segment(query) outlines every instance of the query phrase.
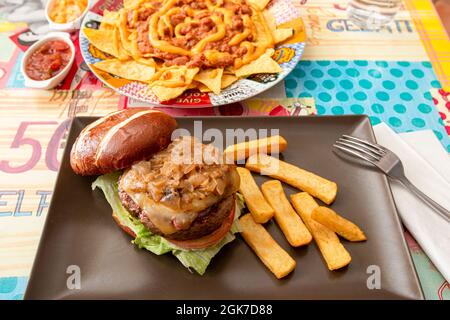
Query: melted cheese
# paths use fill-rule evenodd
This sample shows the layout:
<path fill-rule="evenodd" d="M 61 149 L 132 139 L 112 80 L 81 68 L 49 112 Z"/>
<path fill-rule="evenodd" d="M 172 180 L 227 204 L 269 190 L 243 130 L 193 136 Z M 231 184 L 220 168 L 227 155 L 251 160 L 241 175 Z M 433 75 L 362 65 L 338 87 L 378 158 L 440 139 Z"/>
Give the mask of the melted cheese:
<path fill-rule="evenodd" d="M 139 205 L 152 223 L 161 231 L 165 234 L 169 235 L 174 233 L 178 230 L 174 227 L 174 223 L 178 225 L 180 229 L 187 229 L 197 217 L 199 213 L 189 212 L 180 212 L 159 203 L 156 203 L 149 198 L 146 194 L 142 193 L 127 192 L 135 203 Z"/>
<path fill-rule="evenodd" d="M 175 4 L 177 0 L 168 0 L 165 4 L 160 10 L 152 15 L 150 19 L 149 30 L 149 40 L 153 47 L 162 51 L 175 54 L 182 55 L 190 56 L 192 52 L 173 45 L 168 42 L 163 40 L 159 40 L 158 27 L 158 23 L 161 17 L 169 11 Z"/>
<path fill-rule="evenodd" d="M 248 64 L 254 60 L 258 59 L 262 54 L 264 54 L 267 48 L 273 48 L 274 44 L 273 38 L 269 28 L 263 16 L 260 11 L 253 9 L 254 13 L 252 17 L 255 28 L 257 41 L 256 44 L 251 44 L 255 50 L 248 50 L 241 60 L 235 61 L 235 68 L 239 68 L 240 66 Z"/>
<path fill-rule="evenodd" d="M 192 48 L 192 52 L 195 53 L 199 53 L 203 51 L 206 45 L 210 42 L 214 42 L 223 39 L 225 35 L 226 30 L 224 24 L 220 18 L 216 16 L 212 16 L 211 18 L 215 24 L 217 29 L 217 32 L 207 36 L 207 37 L 201 40 Z"/>
<path fill-rule="evenodd" d="M 226 26 L 232 24 L 232 20 L 234 13 L 229 9 L 221 7 L 223 1 L 217 0 L 215 5 L 210 0 L 206 0 L 207 9 L 193 9 L 186 5 L 183 10 L 188 14 L 184 22 L 173 26 L 170 21 L 171 15 L 181 12 L 181 7 L 175 7 L 177 0 L 166 0 L 161 8 L 150 17 L 149 26 L 149 40 L 152 46 L 157 49 L 166 52 L 178 55 L 191 56 L 204 52 L 208 43 L 219 41 L 225 37 L 226 33 Z M 233 36 L 228 43 L 231 47 L 237 45 L 247 47 L 247 54 L 241 59 L 236 59 L 235 63 L 235 67 L 247 64 L 256 59 L 265 52 L 268 47 L 273 47 L 274 43 L 272 37 L 271 32 L 261 14 L 260 10 L 250 4 L 253 13 L 251 19 L 249 15 L 242 15 L 244 28 L 242 32 Z M 190 51 L 174 45 L 167 41 L 161 39 L 165 37 L 164 30 L 168 27 L 171 35 L 177 38 L 183 37 L 180 32 L 183 27 L 188 25 L 193 22 L 200 22 L 195 19 L 190 19 L 205 11 L 210 13 L 210 17 L 213 21 L 217 31 L 208 35 L 197 43 Z M 249 35 L 253 35 L 256 41 L 252 43 L 245 41 Z M 223 19 L 218 15 L 215 12 L 223 14 Z"/>
<path fill-rule="evenodd" d="M 218 160 L 220 156 L 216 148 L 196 142 L 192 137 L 185 137 L 174 141 L 167 148 L 152 156 L 149 160 L 137 162 L 129 169 L 124 172 L 119 181 L 119 188 L 127 193 L 136 204 L 142 209 L 142 213 L 160 230 L 167 235 L 180 230 L 188 229 L 199 214 L 239 190 L 239 176 L 235 168 L 227 165 L 222 165 L 210 160 L 216 155 Z M 201 147 L 202 152 L 196 152 L 195 147 Z M 194 159 L 202 161 L 194 164 Z M 200 155 L 200 159 L 196 159 L 197 153 Z"/>

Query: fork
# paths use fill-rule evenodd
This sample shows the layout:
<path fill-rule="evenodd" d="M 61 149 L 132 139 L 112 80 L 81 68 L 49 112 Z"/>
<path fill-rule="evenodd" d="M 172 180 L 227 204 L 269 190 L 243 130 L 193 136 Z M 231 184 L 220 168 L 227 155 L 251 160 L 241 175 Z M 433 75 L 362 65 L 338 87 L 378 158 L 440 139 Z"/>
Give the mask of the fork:
<path fill-rule="evenodd" d="M 384 147 L 380 145 L 369 142 L 350 135 L 344 135 L 337 140 L 333 146 L 343 152 L 366 161 L 377 167 L 385 174 L 389 177 L 400 182 L 404 186 L 412 192 L 428 205 L 443 218 L 448 222 L 450 222 L 450 212 L 426 195 L 411 182 L 405 176 L 403 164 L 396 154 Z"/>

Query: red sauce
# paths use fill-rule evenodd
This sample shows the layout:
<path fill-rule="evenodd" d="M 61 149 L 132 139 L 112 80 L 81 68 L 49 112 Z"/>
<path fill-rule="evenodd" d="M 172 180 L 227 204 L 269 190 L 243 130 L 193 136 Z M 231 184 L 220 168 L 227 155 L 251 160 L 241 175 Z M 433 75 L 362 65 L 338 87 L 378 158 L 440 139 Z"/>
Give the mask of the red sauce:
<path fill-rule="evenodd" d="M 63 70 L 68 64 L 72 55 L 70 46 L 65 42 L 61 40 L 51 40 L 46 42 L 39 47 L 28 58 L 25 65 L 25 72 L 32 80 L 46 80 L 55 76 Z"/>

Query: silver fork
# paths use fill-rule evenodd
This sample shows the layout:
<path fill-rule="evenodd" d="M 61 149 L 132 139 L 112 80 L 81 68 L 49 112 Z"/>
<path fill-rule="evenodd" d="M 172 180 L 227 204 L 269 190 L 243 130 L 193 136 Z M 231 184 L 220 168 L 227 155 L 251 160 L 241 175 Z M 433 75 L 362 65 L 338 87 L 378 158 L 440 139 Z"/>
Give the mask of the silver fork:
<path fill-rule="evenodd" d="M 348 135 L 344 135 L 340 138 L 339 138 L 333 146 L 334 147 L 346 153 L 369 162 L 370 163 L 377 167 L 389 177 L 398 181 L 416 195 L 424 202 L 432 208 L 443 218 L 450 223 L 450 212 L 422 192 L 409 181 L 405 175 L 403 164 L 396 154 L 381 145 L 370 143 L 364 140 Z"/>

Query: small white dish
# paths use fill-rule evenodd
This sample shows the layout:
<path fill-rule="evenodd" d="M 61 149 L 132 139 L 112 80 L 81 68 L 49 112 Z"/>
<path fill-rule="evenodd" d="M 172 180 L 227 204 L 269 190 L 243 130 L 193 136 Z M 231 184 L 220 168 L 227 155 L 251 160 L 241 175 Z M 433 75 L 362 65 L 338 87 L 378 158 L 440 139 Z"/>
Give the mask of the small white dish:
<path fill-rule="evenodd" d="M 51 30 L 60 31 L 64 31 L 68 32 L 80 29 L 81 24 L 83 19 L 86 14 L 90 9 L 94 3 L 94 1 L 92 0 L 88 0 L 87 6 L 80 16 L 74 20 L 66 23 L 59 23 L 55 22 L 51 19 L 49 15 L 49 11 L 53 3 L 59 0 L 48 0 L 45 9 L 45 16 L 49 24 L 49 26 Z"/>
<path fill-rule="evenodd" d="M 71 39 L 69 34 L 64 32 L 52 32 L 43 37 L 43 38 L 32 45 L 25 53 L 22 60 L 21 69 L 24 79 L 24 83 L 26 87 L 44 89 L 51 89 L 57 86 L 67 75 L 70 69 L 73 64 L 75 57 L 75 47 Z M 71 50 L 71 56 L 68 64 L 64 68 L 63 70 L 53 77 L 49 79 L 45 80 L 35 80 L 30 78 L 27 74 L 25 70 L 26 61 L 30 56 L 33 53 L 42 45 L 46 42 L 51 40 L 61 40 L 68 44 Z"/>

